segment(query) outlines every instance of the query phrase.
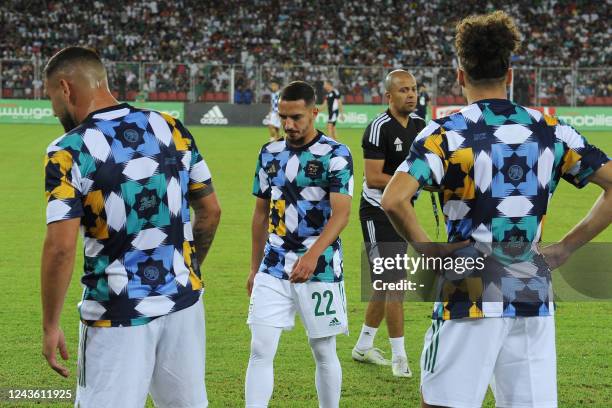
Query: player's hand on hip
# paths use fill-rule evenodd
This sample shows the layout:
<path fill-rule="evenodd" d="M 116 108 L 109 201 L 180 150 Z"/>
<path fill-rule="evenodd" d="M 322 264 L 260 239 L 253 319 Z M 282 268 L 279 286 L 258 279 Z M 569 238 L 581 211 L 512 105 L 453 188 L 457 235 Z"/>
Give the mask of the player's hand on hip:
<path fill-rule="evenodd" d="M 56 355 L 56 350 L 58 349 L 63 360 L 68 360 L 69 357 L 66 345 L 63 331 L 59 327 L 43 330 L 43 350 L 42 352 L 51 368 L 64 377 L 69 377 L 69 370 L 57 362 Z"/>
<path fill-rule="evenodd" d="M 246 285 L 246 289 L 249 297 L 251 296 L 253 288 L 254 282 L 255 277 L 257 272 L 251 272 L 248 277 Z"/>
<path fill-rule="evenodd" d="M 291 273 L 290 280 L 293 283 L 302 283 L 307 281 L 311 277 L 314 272 L 317 265 L 318 260 L 318 256 L 315 256 L 307 251 L 302 257 L 300 257 L 294 265 Z"/>
<path fill-rule="evenodd" d="M 556 243 L 545 247 L 541 249 L 541 253 L 544 257 L 545 261 L 551 270 L 551 271 L 561 266 L 567 261 L 571 254 L 570 250 L 565 247 L 562 243 Z"/>

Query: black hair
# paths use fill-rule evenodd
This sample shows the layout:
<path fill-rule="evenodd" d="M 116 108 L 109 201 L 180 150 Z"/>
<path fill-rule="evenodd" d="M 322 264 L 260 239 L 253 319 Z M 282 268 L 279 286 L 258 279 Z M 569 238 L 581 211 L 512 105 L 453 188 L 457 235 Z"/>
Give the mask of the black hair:
<path fill-rule="evenodd" d="M 481 81 L 495 80 L 503 78 L 510 66 L 510 60 L 511 54 L 517 51 L 520 45 L 520 34 L 513 19 L 503 11 L 496 11 L 488 14 L 471 16 L 463 19 L 456 26 L 455 44 L 461 68 L 466 72 L 469 78 L 477 83 Z"/>
<path fill-rule="evenodd" d="M 90 64 L 99 69 L 104 70 L 104 66 L 98 53 L 94 50 L 90 48 L 78 46 L 71 46 L 62 49 L 50 58 L 44 69 L 44 74 L 46 78 L 48 78 L 57 72 L 73 64 L 85 62 Z"/>
<path fill-rule="evenodd" d="M 304 100 L 306 106 L 310 106 L 314 104 L 316 99 L 315 89 L 311 85 L 306 82 L 302 81 L 293 81 L 283 88 L 280 94 L 280 99 L 286 101 L 293 101 Z"/>

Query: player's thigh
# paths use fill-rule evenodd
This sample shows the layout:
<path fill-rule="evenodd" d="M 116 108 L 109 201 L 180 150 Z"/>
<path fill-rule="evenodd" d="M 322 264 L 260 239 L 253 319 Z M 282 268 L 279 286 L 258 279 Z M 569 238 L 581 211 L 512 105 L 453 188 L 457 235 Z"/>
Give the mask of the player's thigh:
<path fill-rule="evenodd" d="M 332 336 L 340 334 L 348 334 L 348 323 L 344 282 L 309 282 L 293 285 L 295 296 L 297 303 L 297 307 L 309 338 L 318 338 Z"/>
<path fill-rule="evenodd" d="M 249 310 L 247 324 L 257 324 L 281 328 L 288 330 L 292 329 L 294 325 L 295 319 L 296 306 L 289 281 L 274 277 L 266 273 L 260 272 L 256 274 L 250 299 Z"/>
<path fill-rule="evenodd" d="M 78 365 L 78 383 L 76 401 L 76 405 L 82 408 L 90 408 L 144 407 L 148 393 L 155 362 L 155 353 L 157 341 L 160 331 L 160 322 L 158 318 L 145 325 L 126 327 L 89 327 L 81 325 Z"/>
<path fill-rule="evenodd" d="M 556 365 L 555 330 L 553 315 L 544 317 L 520 317 L 513 319 L 514 323 L 502 347 L 495 367 L 493 380 L 491 385 L 496 401 L 496 406 L 506 408 L 523 406 L 548 408 L 557 407 Z"/>
<path fill-rule="evenodd" d="M 208 405 L 205 383 L 205 322 L 203 301 L 201 299 L 192 306 L 166 316 L 164 322 L 157 349 L 155 367 L 150 388 L 150 393 L 157 407 L 204 407 Z"/>
<path fill-rule="evenodd" d="M 434 320 L 426 334 L 420 363 L 421 369 L 421 390 L 424 401 L 429 405 L 462 408 L 480 407 L 491 379 L 497 356 L 503 342 L 507 327 L 501 318 L 482 319 Z"/>

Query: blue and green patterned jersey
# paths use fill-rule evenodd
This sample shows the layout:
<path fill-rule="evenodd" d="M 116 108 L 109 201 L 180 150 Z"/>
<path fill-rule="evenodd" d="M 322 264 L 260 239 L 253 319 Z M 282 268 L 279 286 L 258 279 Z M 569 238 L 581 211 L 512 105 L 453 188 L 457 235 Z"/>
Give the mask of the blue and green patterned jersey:
<path fill-rule="evenodd" d="M 319 132 L 311 142 L 299 148 L 292 148 L 283 140 L 269 143 L 263 146 L 259 154 L 253 187 L 253 195 L 270 201 L 269 224 L 269 237 L 265 247 L 265 255 L 258 272 L 268 273 L 280 279 L 289 279 L 292 269 L 298 258 L 306 252 L 318 238 L 331 215 L 330 193 L 353 195 L 353 166 L 351 154 L 348 148 Z M 343 280 L 343 266 L 341 242 L 339 238 L 321 254 L 311 281 L 336 282 Z"/>
<path fill-rule="evenodd" d="M 179 121 L 166 114 L 137 109 L 125 103 L 93 112 L 79 126 L 50 144 L 45 161 L 47 208 L 47 223 L 80 217 L 84 243 L 84 274 L 82 278 L 84 293 L 79 308 L 81 319 L 86 324 L 99 327 L 140 325 L 160 316 L 189 307 L 197 301 L 203 288 L 195 254 L 188 202 L 189 194 L 196 193 L 211 183 L 211 175 L 190 134 Z"/>
<path fill-rule="evenodd" d="M 549 202 L 561 178 L 581 189 L 592 174 L 610 159 L 603 152 L 591 145 L 572 127 L 555 118 L 499 98 L 478 101 L 447 117 L 432 121 L 417 137 L 406 160 L 396 171 L 411 174 L 421 186 L 439 187 L 449 242 L 469 240 L 476 244 L 489 244 L 494 248 L 490 268 L 480 275 L 476 274 L 464 279 L 446 281 L 441 289 L 440 302 L 435 305 L 433 318 L 450 319 L 467 317 L 532 316 L 553 314 L 550 272 L 537 251 L 507 255 L 508 243 L 533 247 L 532 243 L 541 242 Z"/>

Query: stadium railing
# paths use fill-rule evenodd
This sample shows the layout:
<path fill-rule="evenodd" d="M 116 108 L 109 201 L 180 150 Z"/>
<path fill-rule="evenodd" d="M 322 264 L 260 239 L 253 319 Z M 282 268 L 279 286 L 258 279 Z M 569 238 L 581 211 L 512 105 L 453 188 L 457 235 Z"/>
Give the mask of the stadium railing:
<path fill-rule="evenodd" d="M 110 88 L 117 98 L 128 101 L 139 100 L 162 101 L 240 103 L 269 102 L 269 82 L 275 81 L 282 85 L 298 79 L 310 81 L 316 88 L 320 103 L 324 94 L 323 81 L 330 80 L 339 89 L 346 104 L 385 104 L 383 81 L 387 73 L 395 68 L 381 65 L 369 66 L 293 64 L 280 64 L 276 65 L 156 62 L 105 61 L 108 71 Z M 524 105 L 585 106 L 612 106 L 612 67 L 581 67 L 574 65 L 566 67 L 514 67 L 514 83 L 509 91 L 512 99 Z M 0 59 L 0 96 L 5 99 L 45 99 L 42 76 L 45 61 L 37 57 L 28 60 Z M 419 84 L 425 85 L 434 105 L 460 105 L 465 103 L 456 80 L 456 70 L 452 67 L 413 66 L 404 68 L 414 73 Z"/>

